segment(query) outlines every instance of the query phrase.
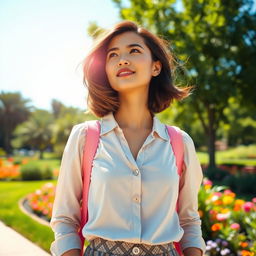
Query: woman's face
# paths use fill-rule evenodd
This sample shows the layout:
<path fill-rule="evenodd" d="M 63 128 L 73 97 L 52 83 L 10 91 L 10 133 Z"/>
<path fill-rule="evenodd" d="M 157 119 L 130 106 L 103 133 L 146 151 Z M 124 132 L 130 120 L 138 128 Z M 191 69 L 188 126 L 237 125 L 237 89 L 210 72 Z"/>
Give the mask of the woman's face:
<path fill-rule="evenodd" d="M 110 42 L 107 49 L 106 64 L 105 70 L 110 84 L 113 89 L 119 92 L 127 91 L 141 87 L 148 87 L 152 76 L 156 76 L 160 73 L 161 69 L 161 63 L 158 61 L 153 61 L 151 55 L 150 49 L 146 45 L 142 37 L 137 34 L 133 32 L 125 32 L 113 38 Z"/>

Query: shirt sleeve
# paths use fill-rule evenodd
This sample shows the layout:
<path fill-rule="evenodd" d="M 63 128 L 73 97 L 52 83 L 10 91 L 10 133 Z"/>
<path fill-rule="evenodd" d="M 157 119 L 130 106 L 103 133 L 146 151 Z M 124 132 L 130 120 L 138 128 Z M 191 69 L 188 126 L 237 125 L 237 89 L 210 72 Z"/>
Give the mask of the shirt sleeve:
<path fill-rule="evenodd" d="M 198 211 L 198 194 L 203 177 L 201 166 L 197 157 L 193 141 L 189 135 L 183 131 L 182 131 L 184 146 L 184 160 L 183 171 L 181 176 L 178 206 L 178 212 L 179 216 L 180 224 L 184 231 L 184 234 L 180 242 L 181 248 L 183 250 L 189 247 L 195 247 L 201 249 L 204 254 L 205 250 L 205 242 L 202 237 L 201 222 L 200 217 Z"/>
<path fill-rule="evenodd" d="M 81 249 L 81 242 L 78 233 L 78 229 L 80 225 L 81 214 L 80 211 L 80 201 L 82 197 L 82 187 L 83 187 L 81 166 L 83 154 L 83 149 L 85 137 L 85 124 L 84 123 L 73 126 L 63 153 L 56 189 L 55 197 L 50 225 L 54 233 L 55 239 L 52 243 L 50 249 L 52 255 L 59 256 L 71 249 Z"/>

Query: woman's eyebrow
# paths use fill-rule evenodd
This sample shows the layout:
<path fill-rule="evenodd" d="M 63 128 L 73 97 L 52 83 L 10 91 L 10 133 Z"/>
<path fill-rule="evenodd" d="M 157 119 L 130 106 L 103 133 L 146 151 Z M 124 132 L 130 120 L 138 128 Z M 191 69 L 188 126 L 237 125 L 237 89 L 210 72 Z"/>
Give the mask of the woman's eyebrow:
<path fill-rule="evenodd" d="M 131 44 L 127 45 L 127 48 L 138 47 L 143 48 L 141 49 L 145 49 L 139 44 L 138 44 L 134 43 L 136 44 Z M 118 47 L 115 47 L 108 49 L 107 52 L 108 53 L 111 51 L 119 50 L 119 48 Z"/>

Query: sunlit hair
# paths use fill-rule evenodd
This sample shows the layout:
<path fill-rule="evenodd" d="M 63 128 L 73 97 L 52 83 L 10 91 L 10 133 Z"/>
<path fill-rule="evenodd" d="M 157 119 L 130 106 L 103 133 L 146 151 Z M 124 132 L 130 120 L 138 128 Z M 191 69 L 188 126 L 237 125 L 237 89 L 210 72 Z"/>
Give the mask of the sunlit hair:
<path fill-rule="evenodd" d="M 173 71 L 175 67 L 175 63 L 174 58 L 168 48 L 168 43 L 164 40 L 145 29 L 130 21 L 123 21 L 118 23 L 110 30 L 104 32 L 95 42 L 94 46 L 84 60 L 83 68 L 84 76 L 83 81 L 88 89 L 88 107 L 90 111 L 98 117 L 102 117 L 111 112 L 116 112 L 120 106 L 118 92 L 111 88 L 105 69 L 107 50 L 110 41 L 116 36 L 126 32 L 133 32 L 141 36 L 149 49 L 150 49 L 153 61 L 159 60 L 162 64 L 162 68 L 159 75 L 151 79 L 149 87 L 148 104 L 148 108 L 152 114 L 161 112 L 170 106 L 171 102 L 175 99 L 180 100 L 188 96 L 190 91 L 191 87 L 179 88 L 173 84 Z"/>

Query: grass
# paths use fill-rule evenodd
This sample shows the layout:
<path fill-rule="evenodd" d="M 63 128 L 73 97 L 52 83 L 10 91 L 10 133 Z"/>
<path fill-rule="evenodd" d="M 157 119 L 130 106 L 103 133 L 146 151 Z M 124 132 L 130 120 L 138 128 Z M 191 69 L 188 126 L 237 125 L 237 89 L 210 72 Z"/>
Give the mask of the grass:
<path fill-rule="evenodd" d="M 256 145 L 250 145 L 248 146 L 239 146 L 235 148 L 231 148 L 225 151 L 217 151 L 216 154 L 216 162 L 218 165 L 223 164 L 228 164 L 226 163 L 233 164 L 240 164 L 250 166 L 256 166 Z M 197 154 L 201 164 L 207 164 L 209 160 L 208 153 L 206 152 L 197 152 Z"/>
<path fill-rule="evenodd" d="M 35 221 L 28 216 L 23 213 L 19 208 L 18 203 L 21 198 L 41 187 L 41 186 L 50 181 L 34 181 L 12 182 L 0 181 L 0 202 L 1 200 L 0 209 L 0 219 L 8 226 L 9 226 L 33 242 L 46 251 L 50 252 L 49 248 L 51 243 L 54 239 L 54 235 L 52 230 L 48 227 L 41 224 Z M 49 182 L 57 182 L 52 180 Z"/>

